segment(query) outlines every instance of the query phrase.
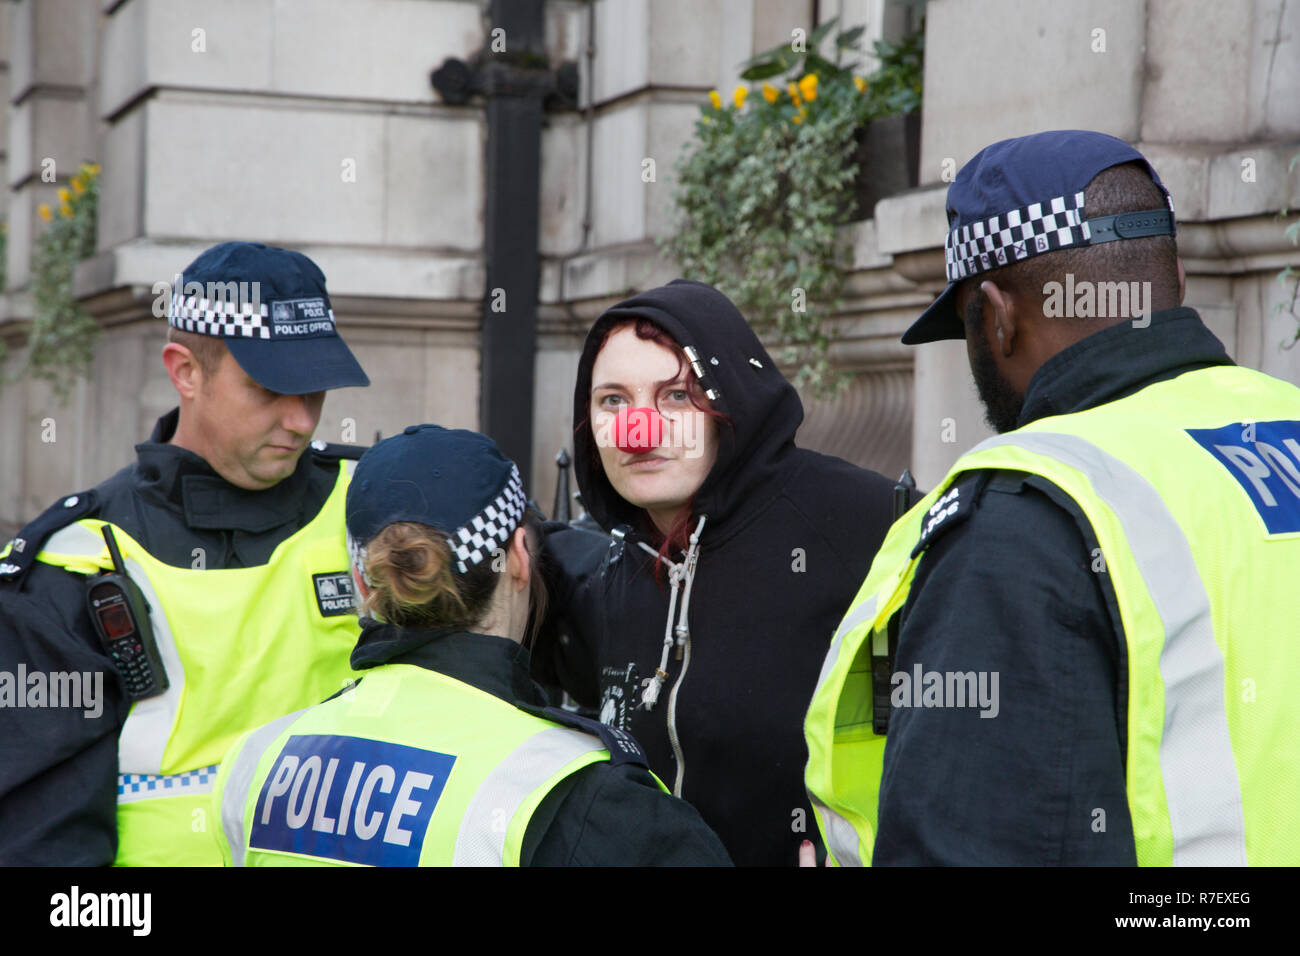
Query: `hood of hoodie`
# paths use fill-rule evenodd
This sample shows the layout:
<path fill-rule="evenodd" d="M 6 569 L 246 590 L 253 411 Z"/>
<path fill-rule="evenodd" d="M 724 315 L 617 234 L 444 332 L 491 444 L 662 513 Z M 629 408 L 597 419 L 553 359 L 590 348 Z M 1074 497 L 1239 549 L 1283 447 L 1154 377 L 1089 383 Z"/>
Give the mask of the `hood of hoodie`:
<path fill-rule="evenodd" d="M 718 422 L 718 458 L 695 497 L 692 517 L 707 514 L 710 530 L 717 531 L 740 510 L 749 493 L 777 476 L 781 459 L 794 450 L 794 436 L 804 417 L 799 395 L 775 365 L 744 317 L 725 295 L 705 283 L 681 279 L 626 299 L 605 312 L 590 329 L 581 355 L 574 395 L 575 449 L 575 473 L 587 511 L 607 530 L 624 523 L 641 529 L 641 510 L 619 496 L 604 473 L 590 424 L 590 401 L 593 365 L 600 345 L 611 324 L 642 318 L 652 321 L 684 347 L 691 347 L 699 357 L 702 389 L 716 391 L 712 406 L 732 423 Z"/>

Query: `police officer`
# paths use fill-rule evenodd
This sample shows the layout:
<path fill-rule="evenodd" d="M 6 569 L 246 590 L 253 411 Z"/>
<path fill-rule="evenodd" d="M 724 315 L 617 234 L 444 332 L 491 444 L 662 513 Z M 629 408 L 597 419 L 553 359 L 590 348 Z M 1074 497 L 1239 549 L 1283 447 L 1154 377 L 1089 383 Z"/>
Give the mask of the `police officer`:
<path fill-rule="evenodd" d="M 169 339 L 161 356 L 181 404 L 159 420 L 149 441 L 136 446 L 137 461 L 91 490 L 65 495 L 19 533 L 0 556 L 0 672 L 40 675 L 42 682 L 80 675 L 94 706 L 0 709 L 0 862 L 8 864 L 219 864 L 205 811 L 219 761 L 239 732 L 336 692 L 352 674 L 347 658 L 355 622 L 342 521 L 348 474 L 359 452 L 311 442 L 327 389 L 370 383 L 337 331 L 322 272 L 306 255 L 257 243 L 227 241 L 204 252 L 183 273 L 169 304 Z M 134 583 L 114 592 L 103 575 L 117 565 Z M 120 557 L 114 561 L 103 530 L 108 527 Z M 138 587 L 134 604 L 123 596 Z"/>
<path fill-rule="evenodd" d="M 640 747 L 624 732 L 551 708 L 529 675 L 529 653 L 521 644 L 544 596 L 537 567 L 540 533 L 527 508 L 518 470 L 486 435 L 422 424 L 373 446 L 361 459 L 347 497 L 347 527 L 356 586 L 366 615 L 351 661 L 366 676 L 333 700 L 285 716 L 240 738 L 224 761 L 212 806 L 221 819 L 222 852 L 234 865 L 403 865 L 728 864 L 727 852 L 691 806 L 669 795 L 647 769 Z"/>
<path fill-rule="evenodd" d="M 1115 137 L 1084 131 L 1054 131 L 995 143 L 974 156 L 948 190 L 947 289 L 904 335 L 905 344 L 965 337 L 974 377 L 996 435 L 965 454 L 931 494 L 894 526 L 832 645 L 805 724 L 810 756 L 806 779 L 828 844 L 838 863 L 1069 864 L 1300 864 L 1299 660 L 1293 647 L 1300 610 L 1300 389 L 1233 363 L 1193 310 L 1181 307 L 1184 274 L 1176 258 L 1172 204 L 1154 171 L 1139 153 Z M 887 720 L 887 736 L 872 731 L 872 716 Z"/>

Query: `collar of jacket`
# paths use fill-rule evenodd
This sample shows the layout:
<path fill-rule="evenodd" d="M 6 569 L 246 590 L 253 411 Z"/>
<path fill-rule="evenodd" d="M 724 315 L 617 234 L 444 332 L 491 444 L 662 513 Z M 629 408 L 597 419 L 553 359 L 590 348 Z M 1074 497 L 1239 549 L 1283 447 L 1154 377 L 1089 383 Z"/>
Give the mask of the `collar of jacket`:
<path fill-rule="evenodd" d="M 362 632 L 351 656 L 353 669 L 362 670 L 386 664 L 399 663 L 422 667 L 470 685 L 510 703 L 545 707 L 549 703 L 545 694 L 530 676 L 530 655 L 527 648 L 507 638 L 474 633 L 452 628 L 430 629 L 402 628 L 363 618 Z"/>
<path fill-rule="evenodd" d="M 1181 307 L 1152 313 L 1149 326 L 1135 327 L 1130 321 L 1109 326 L 1059 352 L 1040 367 L 1030 381 L 1017 428 L 1044 417 L 1080 411 L 1123 398 L 1147 386 L 1197 369 L 1234 364 L 1217 337 L 1208 329 L 1194 309 Z"/>
<path fill-rule="evenodd" d="M 271 488 L 259 491 L 243 489 L 228 483 L 200 456 L 191 451 L 168 443 L 175 433 L 180 409 L 173 409 L 158 420 L 148 441 L 136 445 L 138 475 L 143 485 L 155 492 L 166 506 L 182 514 L 188 527 L 198 530 L 231 530 L 257 534 L 269 531 L 298 520 L 312 459 L 310 449 L 304 451 L 291 475 Z"/>

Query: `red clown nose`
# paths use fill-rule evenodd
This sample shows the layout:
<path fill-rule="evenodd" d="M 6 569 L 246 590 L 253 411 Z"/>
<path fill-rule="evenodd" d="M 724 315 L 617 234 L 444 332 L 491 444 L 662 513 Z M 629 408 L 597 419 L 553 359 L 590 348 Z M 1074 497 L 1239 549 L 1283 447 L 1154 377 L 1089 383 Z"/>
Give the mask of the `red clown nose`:
<path fill-rule="evenodd" d="M 659 446 L 662 440 L 663 420 L 655 409 L 647 407 L 629 409 L 625 406 L 618 411 L 614 424 L 613 433 L 614 444 L 620 451 L 633 454 L 648 452 Z"/>

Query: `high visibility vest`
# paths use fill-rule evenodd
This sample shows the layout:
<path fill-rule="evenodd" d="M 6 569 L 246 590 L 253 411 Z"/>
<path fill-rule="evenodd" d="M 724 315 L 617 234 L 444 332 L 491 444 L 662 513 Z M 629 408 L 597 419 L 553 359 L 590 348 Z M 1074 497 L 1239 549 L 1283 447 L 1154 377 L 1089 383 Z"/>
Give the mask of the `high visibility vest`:
<path fill-rule="evenodd" d="M 349 563 L 343 528 L 346 490 L 353 461 L 343 461 L 334 489 L 315 519 L 278 545 L 265 565 L 238 569 L 179 568 L 157 560 L 120 527 L 113 528 L 127 571 L 150 605 L 152 628 L 170 687 L 162 694 L 133 703 L 119 737 L 116 865 L 219 866 L 222 861 L 210 833 L 209 800 L 222 757 L 239 734 L 285 713 L 324 700 L 357 676 L 348 662 L 359 628 L 350 602 Z M 102 535 L 103 520 L 83 519 L 51 535 L 36 560 L 88 576 L 113 567 Z"/>
<path fill-rule="evenodd" d="M 611 756 L 599 737 L 532 715 L 491 694 L 426 668 L 390 663 L 370 670 L 354 688 L 330 701 L 284 717 L 239 739 L 223 764 L 211 805 L 221 820 L 221 851 L 228 864 L 251 866 L 377 865 L 382 866 L 519 865 L 523 837 L 535 809 L 555 786 L 576 771 Z"/>
<path fill-rule="evenodd" d="M 981 443 L 958 461 L 943 482 L 894 525 L 832 641 L 804 726 L 810 754 L 805 779 L 827 846 L 838 864 L 869 864 L 874 841 L 885 737 L 872 732 L 871 656 L 883 653 L 887 623 L 903 607 L 922 554 L 912 555 L 925 524 L 942 519 L 951 503 L 940 501 L 958 476 L 973 469 L 1005 469 L 1041 475 L 1071 495 L 1095 531 L 1104 564 L 1094 556 L 1093 569 L 1109 576 L 1124 630 L 1128 667 L 1126 781 L 1139 865 L 1300 864 L 1300 596 L 1300 388 L 1239 366 L 1192 371 L 1093 409 L 1044 419 Z"/>

